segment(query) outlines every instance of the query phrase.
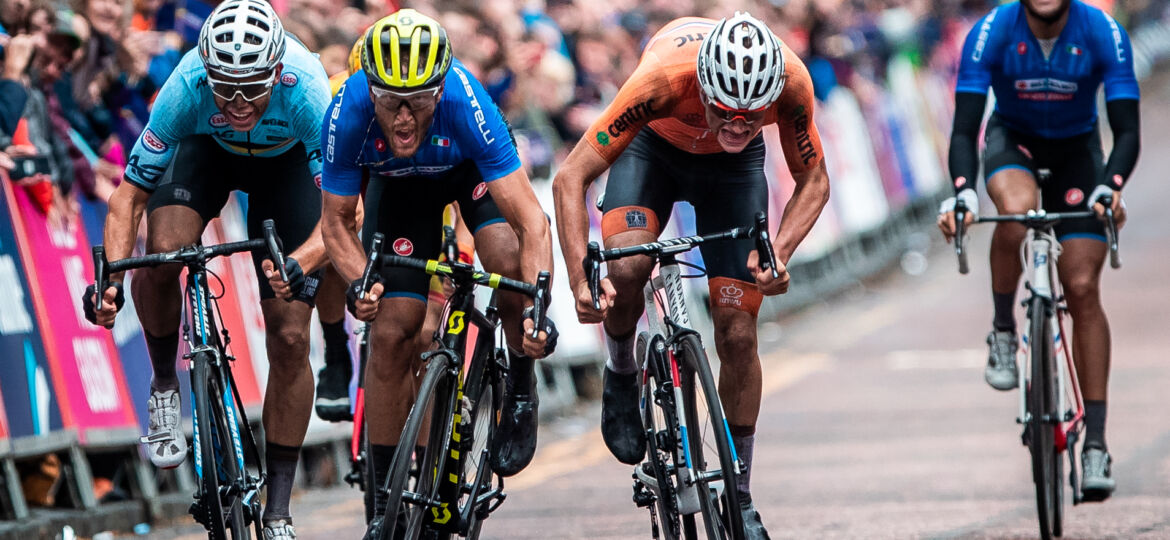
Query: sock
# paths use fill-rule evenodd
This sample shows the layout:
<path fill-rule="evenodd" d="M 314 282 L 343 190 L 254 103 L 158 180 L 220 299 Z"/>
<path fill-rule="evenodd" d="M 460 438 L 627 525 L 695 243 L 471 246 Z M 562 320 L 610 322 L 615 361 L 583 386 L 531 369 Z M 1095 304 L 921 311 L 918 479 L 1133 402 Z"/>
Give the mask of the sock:
<path fill-rule="evenodd" d="M 509 348 L 509 366 L 508 375 L 510 383 L 509 389 L 514 397 L 528 397 L 533 387 L 534 365 L 534 360 Z"/>
<path fill-rule="evenodd" d="M 755 426 L 728 425 L 731 434 L 731 438 L 736 450 L 737 457 L 742 461 L 743 466 L 736 482 L 736 487 L 739 494 L 741 503 L 750 502 L 750 480 L 754 441 Z"/>
<path fill-rule="evenodd" d="M 617 337 L 611 336 L 607 330 L 604 334 L 609 356 L 606 366 L 610 371 L 619 374 L 629 374 L 637 372 L 636 358 L 634 349 L 635 337 L 635 331 L 631 331 L 627 336 Z"/>
<path fill-rule="evenodd" d="M 1106 400 L 1086 400 L 1084 404 L 1085 406 L 1085 414 L 1086 434 L 1084 446 L 1087 448 L 1091 447 L 1106 450 L 1105 437 L 1104 437 L 1106 414 Z"/>
<path fill-rule="evenodd" d="M 348 347 L 349 341 L 349 335 L 346 326 L 345 317 L 335 323 L 328 323 L 321 321 L 325 342 L 326 351 L 325 360 L 327 365 L 339 364 L 349 366 L 352 370 L 352 361 Z"/>
<path fill-rule="evenodd" d="M 148 332 L 143 332 L 154 371 L 151 385 L 152 389 L 165 391 L 170 390 L 178 390 L 179 384 L 176 372 L 176 360 L 179 336 L 177 330 L 168 336 L 154 337 Z"/>
<path fill-rule="evenodd" d="M 299 446 L 288 446 L 266 441 L 265 452 L 265 464 L 267 472 L 267 497 L 263 515 L 263 522 L 269 522 L 284 519 L 291 523 L 289 504 L 301 449 Z"/>
<path fill-rule="evenodd" d="M 1009 331 L 1014 332 L 1016 328 L 1015 315 L 1014 316 L 1015 293 L 993 293 L 994 313 L 993 326 L 996 331 Z"/>
<path fill-rule="evenodd" d="M 387 494 L 382 488 L 385 483 L 394 454 L 397 449 L 397 445 L 381 445 L 369 443 L 370 454 L 368 464 L 373 484 L 366 489 L 374 489 L 375 516 L 384 516 L 387 502 Z"/>

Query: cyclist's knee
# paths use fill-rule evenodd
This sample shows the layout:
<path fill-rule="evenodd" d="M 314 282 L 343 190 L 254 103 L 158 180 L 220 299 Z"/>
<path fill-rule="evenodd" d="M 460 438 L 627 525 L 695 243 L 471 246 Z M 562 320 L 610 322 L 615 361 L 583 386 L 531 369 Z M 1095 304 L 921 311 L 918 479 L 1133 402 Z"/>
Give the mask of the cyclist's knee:
<path fill-rule="evenodd" d="M 746 313 L 730 309 L 717 309 L 715 313 L 721 312 L 734 312 L 723 317 L 714 316 L 715 335 L 716 345 L 722 361 L 728 364 L 734 364 L 748 361 L 756 357 L 758 340 L 755 325 L 755 318 Z"/>
<path fill-rule="evenodd" d="M 275 354 L 270 354 L 270 362 L 284 364 L 295 363 L 306 359 L 309 346 L 309 338 L 305 328 L 290 324 L 283 324 L 268 331 L 267 341 L 270 351 Z"/>
<path fill-rule="evenodd" d="M 150 214 L 148 221 L 146 247 L 148 253 L 158 253 L 172 251 L 197 242 L 202 234 L 202 219 L 198 213 L 189 208 L 181 206 L 166 206 L 156 210 Z"/>
<path fill-rule="evenodd" d="M 420 353 L 418 333 L 421 327 L 415 325 L 408 329 L 402 325 L 396 324 L 380 324 L 376 321 L 371 334 L 371 349 L 373 353 L 369 360 L 370 374 L 380 380 L 398 380 L 410 372 L 411 359 Z"/>
<path fill-rule="evenodd" d="M 1095 304 L 1099 304 L 1099 285 L 1096 274 L 1090 273 L 1074 273 L 1067 277 L 1062 277 L 1063 286 L 1065 295 L 1071 307 L 1090 306 Z"/>

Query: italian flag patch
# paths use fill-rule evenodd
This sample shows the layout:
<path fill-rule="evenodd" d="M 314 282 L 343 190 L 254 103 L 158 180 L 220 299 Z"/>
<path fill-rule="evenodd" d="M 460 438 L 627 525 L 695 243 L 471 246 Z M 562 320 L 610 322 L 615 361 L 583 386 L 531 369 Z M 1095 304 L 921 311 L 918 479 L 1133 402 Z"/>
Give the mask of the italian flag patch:
<path fill-rule="evenodd" d="M 435 146 L 446 147 L 450 147 L 450 138 L 444 137 L 438 135 L 434 135 L 431 140 L 431 144 Z"/>
<path fill-rule="evenodd" d="M 1068 52 L 1075 56 L 1079 56 L 1083 54 L 1083 50 L 1079 47 L 1075 45 L 1068 45 Z"/>

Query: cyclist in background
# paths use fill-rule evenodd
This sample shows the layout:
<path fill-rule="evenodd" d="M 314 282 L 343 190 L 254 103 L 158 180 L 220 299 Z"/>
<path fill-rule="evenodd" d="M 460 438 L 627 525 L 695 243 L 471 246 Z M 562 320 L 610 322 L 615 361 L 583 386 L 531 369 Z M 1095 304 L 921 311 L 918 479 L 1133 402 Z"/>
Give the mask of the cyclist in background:
<path fill-rule="evenodd" d="M 281 281 L 271 261 L 253 253 L 266 330 L 270 366 L 263 415 L 266 438 L 267 501 L 263 517 L 265 539 L 296 538 L 288 508 L 293 479 L 312 408 L 313 377 L 308 360 L 308 329 L 319 278 L 314 271 L 327 263 L 319 230 L 320 120 L 328 105 L 328 81 L 320 62 L 285 30 L 269 4 L 260 0 L 227 0 L 215 8 L 202 27 L 197 49 L 188 52 L 160 90 L 149 121 L 131 153 L 123 182 L 110 198 L 104 242 L 111 261 L 129 256 L 143 212 L 148 216 L 147 249 L 152 254 L 198 243 L 206 224 L 219 213 L 233 189 L 249 192 L 248 235 L 259 238 L 263 220 L 273 218 L 290 254 L 285 259 L 289 282 Z M 149 408 L 150 432 L 144 439 L 151 461 L 163 469 L 180 465 L 188 451 L 180 425 L 181 415 L 175 364 L 182 299 L 177 284 L 181 268 L 169 265 L 136 272 L 132 290 L 154 370 Z M 112 276 L 111 287 L 103 291 L 102 308 L 95 313 L 92 285 L 84 297 L 86 316 L 94 323 L 111 328 L 123 297 L 121 276 Z"/>
<path fill-rule="evenodd" d="M 487 270 L 535 283 L 537 272 L 551 268 L 551 235 L 547 220 L 530 185 L 503 117 L 481 86 L 453 56 L 445 32 L 435 20 L 408 8 L 378 20 L 366 34 L 361 55 L 362 71 L 350 76 L 334 98 L 321 133 L 325 157 L 323 173 L 323 234 L 330 257 L 346 280 L 354 280 L 346 294 L 350 309 L 359 320 L 373 321 L 371 353 L 365 379 L 373 485 L 383 484 L 413 397 L 414 372 L 412 366 L 421 351 L 419 333 L 424 320 L 429 277 L 413 269 L 386 268 L 370 292 L 361 291 L 365 251 L 355 232 L 357 206 L 363 175 L 369 175 L 363 236 L 368 243 L 374 232 L 384 233 L 390 251 L 401 256 L 432 256 L 440 251 L 442 209 L 457 200 Z M 521 314 L 527 301 L 518 294 L 499 293 L 500 314 L 509 347 L 508 390 L 501 415 L 499 432 L 491 452 L 493 469 L 505 476 L 515 474 L 530 462 L 536 445 L 537 396 L 534 389 L 533 360 L 548 354 L 555 343 L 555 329 L 548 323 L 536 340 L 531 337 L 532 322 Z M 376 516 L 385 514 L 385 495 L 379 490 L 375 500 Z"/>
<path fill-rule="evenodd" d="M 966 39 L 956 89 L 956 108 L 948 162 L 958 199 L 966 202 L 968 223 L 979 213 L 974 181 L 979 167 L 976 143 L 989 88 L 995 89 L 996 109 L 987 122 L 983 161 L 988 193 L 1000 214 L 1020 214 L 1036 208 L 1039 201 L 1048 212 L 1069 212 L 1087 206 L 1104 215 L 1103 197 L 1112 197 L 1112 208 L 1119 226 L 1126 220 L 1120 192 L 1137 160 L 1140 145 L 1138 85 L 1133 71 L 1133 54 L 1127 34 L 1111 16 L 1078 0 L 1024 0 L 995 8 L 972 28 Z M 1107 250 L 1102 222 L 1079 220 L 1062 222 L 1054 228 L 1062 249 L 1058 270 L 1074 326 L 1073 354 L 1085 405 L 1086 435 L 1082 453 L 1084 499 L 1096 502 L 1108 498 L 1116 487 L 1104 435 L 1110 355 L 1110 334 L 1099 291 L 1100 276 Z M 1017 386 L 1015 298 L 1022 271 L 1019 250 L 1027 231 L 1021 224 L 1000 223 L 995 227 L 990 256 L 994 310 L 993 329 L 987 339 L 990 351 L 984 379 L 994 388 L 1007 391 Z M 1095 99 L 1102 82 L 1114 145 L 1107 161 L 1103 158 Z M 948 239 L 955 234 L 954 197 L 942 203 L 938 225 Z M 1041 183 L 1032 174 L 1037 169 L 1051 169 L 1051 180 Z"/>
<path fill-rule="evenodd" d="M 603 201 L 602 234 L 609 249 L 653 241 L 660 234 L 675 201 L 686 200 L 694 206 L 699 235 L 748 224 L 757 212 L 768 210 L 768 187 L 764 172 L 765 146 L 761 132 L 763 125 L 778 124 L 785 158 L 797 186 L 773 242 L 780 278 L 759 267 L 752 240 L 702 245 L 701 251 L 707 270 L 716 347 L 721 363 L 719 391 L 736 449 L 745 466 L 737 485 L 749 538 L 769 538 L 751 499 L 749 487 L 755 430 L 762 392 L 756 330 L 758 311 L 763 296 L 786 293 L 790 282 L 785 266 L 828 200 L 829 181 L 813 116 L 813 88 L 806 66 L 762 22 L 743 12 L 721 20 L 682 18 L 667 24 L 646 46 L 639 66 L 598 120 L 580 140 L 556 175 L 554 186 L 559 236 L 581 323 L 603 322 L 609 354 L 604 376 L 602 435 L 610 450 L 623 463 L 636 464 L 643 459 L 645 444 L 638 407 L 638 368 L 634 351 L 636 324 L 643 311 L 642 289 L 653 267 L 648 257 L 609 262 L 609 276 L 602 280 L 601 310 L 595 310 L 582 264 L 588 238 L 585 194 L 589 183 L 610 168 Z"/>

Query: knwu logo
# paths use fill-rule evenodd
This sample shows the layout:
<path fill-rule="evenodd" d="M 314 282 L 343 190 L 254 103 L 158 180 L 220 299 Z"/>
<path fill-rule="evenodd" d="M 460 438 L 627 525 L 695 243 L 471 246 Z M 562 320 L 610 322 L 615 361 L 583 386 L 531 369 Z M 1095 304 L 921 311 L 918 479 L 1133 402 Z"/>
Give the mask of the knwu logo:
<path fill-rule="evenodd" d="M 720 287 L 719 292 L 720 294 L 719 305 L 741 305 L 741 299 L 744 294 L 743 289 L 732 283 Z"/>

